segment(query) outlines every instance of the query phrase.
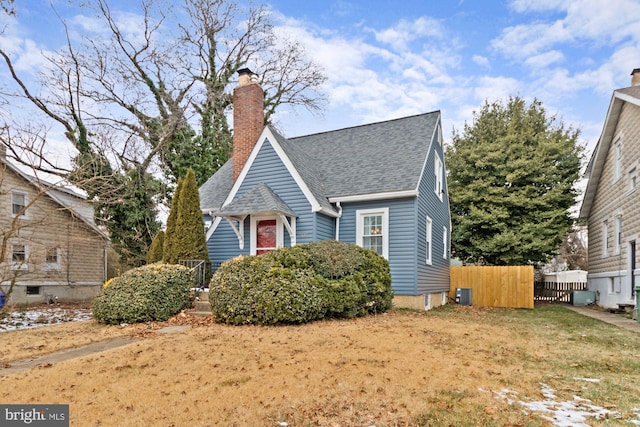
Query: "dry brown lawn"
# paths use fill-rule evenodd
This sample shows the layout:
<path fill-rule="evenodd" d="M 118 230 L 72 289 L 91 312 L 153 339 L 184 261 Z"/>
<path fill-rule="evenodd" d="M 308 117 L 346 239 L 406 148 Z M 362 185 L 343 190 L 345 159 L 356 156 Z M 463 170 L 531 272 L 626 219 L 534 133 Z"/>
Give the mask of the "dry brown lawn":
<path fill-rule="evenodd" d="M 0 365 L 9 366 L 12 361 L 115 336 L 128 335 L 140 338 L 126 346 L 62 362 L 42 365 L 24 372 L 0 378 L 0 403 L 69 403 L 72 426 L 427 426 L 472 425 L 487 426 L 552 426 L 542 415 L 499 397 L 507 389 L 521 401 L 542 401 L 541 383 L 551 386 L 559 401 L 571 401 L 576 394 L 613 413 L 604 420 L 588 419 L 588 425 L 629 425 L 629 420 L 639 420 L 633 408 L 640 407 L 640 335 L 589 319 L 562 308 L 554 307 L 532 310 L 493 310 L 451 306 L 424 313 L 401 311 L 352 320 L 325 321 L 299 326 L 257 327 L 236 327 L 216 324 L 207 319 L 180 316 L 160 325 L 104 326 L 91 321 L 0 334 Z M 177 324 L 191 324 L 189 330 L 174 334 L 157 333 L 160 328 Z"/>

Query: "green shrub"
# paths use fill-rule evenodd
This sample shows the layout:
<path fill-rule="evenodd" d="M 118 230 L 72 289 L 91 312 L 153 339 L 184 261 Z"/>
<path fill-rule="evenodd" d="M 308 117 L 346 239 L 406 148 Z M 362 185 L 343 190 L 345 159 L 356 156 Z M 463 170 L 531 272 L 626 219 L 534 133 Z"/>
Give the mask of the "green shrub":
<path fill-rule="evenodd" d="M 210 300 L 214 317 L 220 321 L 232 324 L 256 324 L 301 323 L 327 317 L 340 317 L 347 318 L 385 311 L 390 308 L 393 295 L 388 261 L 373 251 L 335 241 L 323 241 L 279 249 L 260 256 L 238 257 L 223 264 L 214 275 L 210 284 Z"/>
<path fill-rule="evenodd" d="M 191 306 L 193 298 L 189 288 L 192 282 L 190 270 L 183 266 L 157 263 L 130 270 L 115 278 L 94 298 L 92 306 L 94 316 L 99 322 L 107 324 L 134 323 L 153 321 L 165 321 L 182 310 Z"/>
<path fill-rule="evenodd" d="M 356 246 L 356 249 L 364 256 L 365 260 L 361 266 L 359 273 L 362 274 L 362 279 L 367 293 L 365 305 L 367 312 L 372 313 L 379 313 L 387 311 L 392 307 L 393 293 L 391 285 L 391 275 L 388 261 L 374 251 L 369 249 L 365 249 Z"/>
<path fill-rule="evenodd" d="M 303 323 L 322 318 L 325 312 L 323 278 L 309 269 L 293 269 L 274 264 L 272 259 L 265 256 L 254 256 L 237 258 L 223 264 L 215 273 L 210 285 L 209 296 L 213 316 L 220 321 L 230 324 L 257 324 L 270 325 L 284 323 Z"/>

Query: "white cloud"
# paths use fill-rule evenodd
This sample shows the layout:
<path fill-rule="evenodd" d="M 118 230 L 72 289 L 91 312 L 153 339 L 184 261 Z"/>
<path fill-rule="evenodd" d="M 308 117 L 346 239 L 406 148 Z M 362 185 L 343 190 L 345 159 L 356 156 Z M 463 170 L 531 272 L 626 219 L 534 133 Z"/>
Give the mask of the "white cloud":
<path fill-rule="evenodd" d="M 543 13 L 540 17 L 536 15 L 532 22 L 509 27 L 503 30 L 501 36 L 492 41 L 492 46 L 505 55 L 525 58 L 543 53 L 554 46 L 565 43 L 572 45 L 580 44 L 579 47 L 586 50 L 604 45 L 611 45 L 628 39 L 636 42 L 640 41 L 640 3 L 634 0 L 620 0 L 609 2 L 605 7 L 601 0 L 515 0 L 509 6 L 518 13 Z M 549 19 L 549 12 L 554 12 L 553 18 Z"/>
<path fill-rule="evenodd" d="M 528 66 L 535 68 L 545 68 L 554 63 L 560 62 L 564 59 L 564 55 L 561 51 L 557 50 L 553 50 L 544 53 L 527 58 L 525 62 Z"/>
<path fill-rule="evenodd" d="M 474 63 L 485 68 L 491 68 L 490 62 L 488 58 L 486 56 L 478 55 L 477 54 L 472 56 L 472 59 Z"/>
<path fill-rule="evenodd" d="M 491 103 L 498 100 L 502 100 L 506 99 L 510 96 L 519 96 L 519 91 L 523 86 L 521 82 L 513 78 L 507 77 L 492 77 L 486 76 L 480 78 L 475 87 L 473 93 L 476 99 L 482 103 L 486 100 Z"/>
<path fill-rule="evenodd" d="M 373 30 L 376 40 L 391 47 L 396 50 L 401 51 L 407 50 L 412 42 L 424 38 L 430 38 L 441 39 L 446 30 L 438 20 L 428 17 L 423 16 L 413 21 L 403 20 L 399 21 L 395 26 L 379 31 Z"/>

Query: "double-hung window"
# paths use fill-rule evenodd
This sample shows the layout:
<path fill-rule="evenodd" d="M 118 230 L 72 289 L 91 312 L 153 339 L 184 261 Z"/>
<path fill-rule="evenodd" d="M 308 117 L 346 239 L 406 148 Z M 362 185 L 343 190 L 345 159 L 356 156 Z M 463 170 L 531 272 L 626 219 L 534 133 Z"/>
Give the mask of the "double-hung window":
<path fill-rule="evenodd" d="M 60 270 L 60 260 L 59 249 L 55 247 L 46 249 L 45 262 L 45 270 Z"/>
<path fill-rule="evenodd" d="M 622 171 L 622 138 L 618 137 L 614 144 L 615 165 L 614 166 L 614 182 L 620 179 Z"/>
<path fill-rule="evenodd" d="M 11 248 L 12 270 L 26 270 L 28 267 L 27 263 L 28 257 L 28 250 L 26 246 L 22 244 L 12 244 Z"/>
<path fill-rule="evenodd" d="M 609 254 L 609 248 L 608 244 L 609 236 L 609 225 L 607 221 L 603 221 L 603 228 L 602 239 L 603 243 L 602 250 L 603 257 L 607 257 Z"/>
<path fill-rule="evenodd" d="M 357 223 L 357 228 L 356 239 L 358 246 L 376 251 L 380 255 L 388 259 L 389 231 L 389 212 L 388 208 L 381 208 L 379 209 L 365 209 L 356 211 Z"/>
<path fill-rule="evenodd" d="M 615 233 L 615 253 L 618 254 L 620 253 L 622 244 L 622 219 L 619 215 L 616 219 L 615 226 L 616 228 Z"/>
<path fill-rule="evenodd" d="M 21 191 L 15 190 L 11 190 L 11 202 L 12 216 L 18 216 L 16 215 L 24 216 L 26 215 L 27 197 L 27 193 Z"/>
<path fill-rule="evenodd" d="M 433 248 L 432 229 L 432 220 L 428 215 L 426 218 L 426 237 L 425 241 L 426 245 L 425 249 L 426 251 L 426 264 L 431 265 L 432 263 L 432 252 Z"/>
<path fill-rule="evenodd" d="M 434 152 L 434 191 L 438 198 L 442 201 L 443 199 L 443 164 L 438 154 Z"/>
<path fill-rule="evenodd" d="M 447 259 L 448 255 L 448 232 L 447 227 L 443 227 L 443 259 Z"/>

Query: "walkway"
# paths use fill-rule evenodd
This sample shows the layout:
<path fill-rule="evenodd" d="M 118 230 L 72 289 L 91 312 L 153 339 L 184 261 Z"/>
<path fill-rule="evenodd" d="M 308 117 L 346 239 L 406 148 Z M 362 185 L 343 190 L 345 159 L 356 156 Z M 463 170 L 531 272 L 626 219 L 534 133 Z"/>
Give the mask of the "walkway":
<path fill-rule="evenodd" d="M 31 358 L 14 361 L 9 363 L 4 367 L 0 366 L 0 377 L 14 374 L 41 366 L 51 366 L 52 364 L 116 348 L 136 342 L 139 339 L 130 337 L 118 337 L 96 342 L 79 347 L 67 349 Z M 169 334 L 178 333 L 187 330 L 190 326 L 184 326 L 171 326 L 163 328 L 157 331 L 158 333 Z"/>
<path fill-rule="evenodd" d="M 578 306 L 566 305 L 567 308 L 583 315 L 590 317 L 633 331 L 640 332 L 640 323 L 635 320 L 629 319 L 613 313 L 604 310 L 589 306 Z"/>

